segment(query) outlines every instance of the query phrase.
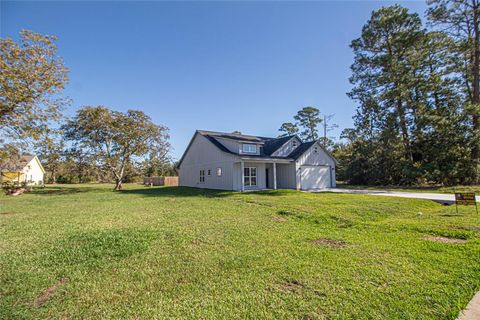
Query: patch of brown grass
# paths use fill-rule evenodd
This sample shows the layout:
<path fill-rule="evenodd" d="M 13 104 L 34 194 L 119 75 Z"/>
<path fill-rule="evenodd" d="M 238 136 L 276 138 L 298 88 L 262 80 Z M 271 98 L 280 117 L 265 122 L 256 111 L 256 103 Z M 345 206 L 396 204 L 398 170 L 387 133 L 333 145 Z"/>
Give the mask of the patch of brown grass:
<path fill-rule="evenodd" d="M 66 283 L 67 283 L 68 279 L 66 278 L 61 278 L 59 281 L 52 286 L 44 290 L 40 296 L 33 302 L 34 307 L 39 307 L 43 305 L 50 297 L 50 296 L 54 294 L 58 288 Z"/>
<path fill-rule="evenodd" d="M 456 238 L 451 238 L 440 236 L 425 236 L 423 239 L 425 240 L 442 243 L 459 244 L 465 243 L 468 240 Z"/>
<path fill-rule="evenodd" d="M 293 280 L 280 284 L 278 287 L 279 290 L 286 292 L 291 292 L 298 293 L 302 291 L 305 287 L 303 284 L 296 280 Z"/>
<path fill-rule="evenodd" d="M 346 246 L 346 242 L 342 240 L 329 239 L 325 238 L 319 238 L 321 239 L 312 240 L 311 243 L 317 245 L 321 246 L 325 246 L 335 248 L 339 248 L 344 247 Z"/>
<path fill-rule="evenodd" d="M 289 220 L 288 219 L 283 217 L 273 217 L 272 220 L 280 222 L 284 222 Z"/>

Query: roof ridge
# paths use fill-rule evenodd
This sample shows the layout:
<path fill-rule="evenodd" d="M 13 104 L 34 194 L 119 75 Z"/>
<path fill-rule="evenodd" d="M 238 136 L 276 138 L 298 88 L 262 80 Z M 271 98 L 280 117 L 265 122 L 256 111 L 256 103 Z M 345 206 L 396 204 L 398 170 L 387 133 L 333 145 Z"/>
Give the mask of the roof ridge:
<path fill-rule="evenodd" d="M 281 137 L 268 137 L 241 133 L 241 134 L 236 133 L 232 133 L 217 131 L 205 130 L 201 129 L 197 129 L 196 131 L 203 135 L 227 135 L 239 137 L 244 137 L 255 138 L 265 140 L 269 140 L 288 139 L 293 137 L 297 135 L 292 135 Z"/>

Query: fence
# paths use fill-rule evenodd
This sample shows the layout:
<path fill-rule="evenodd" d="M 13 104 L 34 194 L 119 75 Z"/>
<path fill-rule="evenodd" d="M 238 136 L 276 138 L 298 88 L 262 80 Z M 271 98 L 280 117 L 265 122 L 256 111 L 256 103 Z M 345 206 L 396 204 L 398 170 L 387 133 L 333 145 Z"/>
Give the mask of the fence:
<path fill-rule="evenodd" d="M 163 177 L 144 177 L 143 182 L 144 185 L 163 186 L 178 186 L 178 177 L 176 176 L 167 176 Z"/>

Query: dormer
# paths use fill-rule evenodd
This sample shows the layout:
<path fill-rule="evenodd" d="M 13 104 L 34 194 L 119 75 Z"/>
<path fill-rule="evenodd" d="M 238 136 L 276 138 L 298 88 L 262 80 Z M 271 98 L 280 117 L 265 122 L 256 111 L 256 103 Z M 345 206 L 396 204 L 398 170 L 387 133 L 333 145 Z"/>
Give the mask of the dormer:
<path fill-rule="evenodd" d="M 242 143 L 239 144 L 240 148 L 239 149 L 239 153 L 242 154 L 248 155 L 248 154 L 252 155 L 256 155 L 260 154 L 260 147 L 258 144 L 242 142 Z"/>

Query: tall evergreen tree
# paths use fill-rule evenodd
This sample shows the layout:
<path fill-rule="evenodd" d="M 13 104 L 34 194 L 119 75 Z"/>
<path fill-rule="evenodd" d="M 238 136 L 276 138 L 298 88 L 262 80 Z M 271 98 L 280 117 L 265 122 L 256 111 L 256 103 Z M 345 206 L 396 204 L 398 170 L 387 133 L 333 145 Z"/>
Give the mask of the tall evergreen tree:
<path fill-rule="evenodd" d="M 320 111 L 316 108 L 311 106 L 307 106 L 298 111 L 294 118 L 297 122 L 297 126 L 304 129 L 300 134 L 302 138 L 306 141 L 315 141 L 319 139 L 319 133 L 318 126 L 321 124 L 322 120 L 320 117 Z"/>
<path fill-rule="evenodd" d="M 449 184 L 467 182 L 468 170 L 473 167 L 469 163 L 468 141 L 469 137 L 464 134 L 467 130 L 467 122 L 463 111 L 461 83 L 455 73 L 458 67 L 457 54 L 451 50 L 453 39 L 446 33 L 435 31 L 428 32 L 423 26 L 417 14 L 411 14 L 406 8 L 396 5 L 389 7 L 385 7 L 373 12 L 371 18 L 362 29 L 361 37 L 353 41 L 351 46 L 355 55 L 351 80 L 354 87 L 349 96 L 358 102 L 359 106 L 355 118 L 355 133 L 358 137 L 352 144 L 349 154 L 352 162 L 348 167 L 362 169 L 363 183 L 396 184 L 406 184 L 424 182 L 437 182 Z M 368 161 L 367 165 L 359 166 L 358 161 Z M 346 168 L 344 172 L 347 176 L 354 171 Z M 351 180 L 360 180 L 357 173 Z M 370 155 L 359 156 L 358 153 L 366 153 Z"/>
<path fill-rule="evenodd" d="M 451 70 L 460 76 L 462 86 L 462 90 L 465 97 L 465 113 L 469 115 L 469 131 L 468 143 L 471 149 L 471 160 L 473 164 L 474 174 L 474 183 L 480 183 L 480 1 L 476 0 L 427 0 L 429 7 L 427 14 L 430 23 L 449 35 L 454 40 L 448 50 L 457 54 L 457 59 L 456 70 Z"/>
<path fill-rule="evenodd" d="M 385 7 L 373 12 L 371 18 L 362 29 L 361 37 L 353 41 L 351 45 L 355 55 L 355 61 L 352 67 L 353 74 L 350 80 L 355 87 L 350 93 L 351 97 L 360 102 L 364 112 L 374 112 L 380 127 L 387 125 L 386 121 L 389 115 L 394 115 L 402 141 L 404 152 L 404 158 L 412 167 L 414 161 L 412 147 L 410 111 L 408 103 L 408 90 L 407 86 L 410 68 L 409 62 L 410 50 L 416 43 L 421 42 L 425 32 L 422 27 L 420 19 L 417 14 L 410 14 L 406 8 L 396 5 L 389 7 Z M 375 109 L 368 108 L 363 100 L 372 98 L 375 102 Z"/>
<path fill-rule="evenodd" d="M 298 133 L 299 131 L 299 129 L 296 124 L 289 122 L 284 122 L 279 129 L 280 133 L 281 132 L 283 133 L 278 136 L 281 137 L 282 137 L 294 135 Z"/>

